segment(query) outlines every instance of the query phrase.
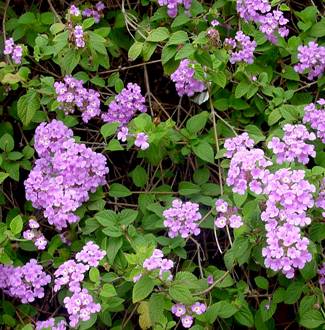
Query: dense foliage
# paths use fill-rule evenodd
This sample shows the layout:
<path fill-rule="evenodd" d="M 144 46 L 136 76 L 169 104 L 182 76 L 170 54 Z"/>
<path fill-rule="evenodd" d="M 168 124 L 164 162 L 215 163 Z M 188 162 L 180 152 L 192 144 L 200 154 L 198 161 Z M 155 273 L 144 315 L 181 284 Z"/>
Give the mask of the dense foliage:
<path fill-rule="evenodd" d="M 325 239 L 325 75 L 325 6 L 322 0 L 293 1 L 289 0 L 124 0 L 92 2 L 5 0 L 0 3 L 3 16 L 0 71 L 1 124 L 0 134 L 0 287 L 2 292 L 0 323 L 2 329 L 156 329 L 191 328 L 195 330 L 251 328 L 259 329 L 325 329 L 325 256 L 322 244 Z"/>

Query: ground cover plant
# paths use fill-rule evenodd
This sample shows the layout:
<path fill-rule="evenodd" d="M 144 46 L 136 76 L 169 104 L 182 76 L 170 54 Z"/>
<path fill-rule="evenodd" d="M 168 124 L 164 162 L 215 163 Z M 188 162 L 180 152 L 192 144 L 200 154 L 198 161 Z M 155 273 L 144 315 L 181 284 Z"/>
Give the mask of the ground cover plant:
<path fill-rule="evenodd" d="M 0 2 L 2 16 L 0 78 L 1 119 L 0 128 L 0 247 L 1 329 L 38 329 L 214 329 L 325 329 L 325 255 L 323 249 L 325 234 L 325 75 L 325 3 L 321 0 L 172 0 L 42 1 L 8 0 Z"/>

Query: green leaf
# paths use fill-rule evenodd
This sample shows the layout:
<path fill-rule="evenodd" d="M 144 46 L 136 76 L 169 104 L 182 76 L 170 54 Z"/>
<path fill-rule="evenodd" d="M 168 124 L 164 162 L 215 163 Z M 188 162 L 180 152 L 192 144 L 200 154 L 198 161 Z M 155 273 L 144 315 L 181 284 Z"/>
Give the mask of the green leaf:
<path fill-rule="evenodd" d="M 168 47 L 170 45 L 178 45 L 186 43 L 188 41 L 188 37 L 187 32 L 183 31 L 176 31 L 178 32 L 173 33 L 167 43 Z"/>
<path fill-rule="evenodd" d="M 146 184 L 148 181 L 148 175 L 146 170 L 142 167 L 138 165 L 133 171 L 131 171 L 129 175 L 130 175 L 132 179 L 134 184 L 138 187 L 143 188 Z"/>
<path fill-rule="evenodd" d="M 310 33 L 311 36 L 320 38 L 325 36 L 325 20 L 324 17 L 321 21 L 313 25 L 309 33 Z"/>
<path fill-rule="evenodd" d="M 247 94 L 247 93 L 250 89 L 251 88 L 251 84 L 245 79 L 244 79 L 236 86 L 235 91 L 235 98 L 240 98 Z"/>
<path fill-rule="evenodd" d="M 106 123 L 101 127 L 100 131 L 103 137 L 106 138 L 115 134 L 118 127 L 119 127 L 119 123 Z"/>
<path fill-rule="evenodd" d="M 258 276 L 254 278 L 256 285 L 260 288 L 266 290 L 268 289 L 269 283 L 267 279 L 261 276 Z"/>
<path fill-rule="evenodd" d="M 247 303 L 245 303 L 241 308 L 234 316 L 235 318 L 238 323 L 247 327 L 253 327 L 254 325 L 254 318 L 252 313 Z"/>
<path fill-rule="evenodd" d="M 19 24 L 25 25 L 29 25 L 33 24 L 37 22 L 35 14 L 31 12 L 27 12 L 20 16 L 17 22 Z"/>
<path fill-rule="evenodd" d="M 143 44 L 142 42 L 135 41 L 135 42 L 130 48 L 128 52 L 128 57 L 130 61 L 133 61 L 140 56 L 141 52 L 142 52 Z"/>
<path fill-rule="evenodd" d="M 320 311 L 316 310 L 309 310 L 309 311 L 303 314 L 300 318 L 300 319 L 299 323 L 306 328 L 309 329 L 317 328 L 318 327 L 325 323 L 324 317 L 323 316 Z"/>
<path fill-rule="evenodd" d="M 108 240 L 108 244 L 109 248 L 107 250 L 107 257 L 109 261 L 110 264 L 114 264 L 113 263 L 118 252 L 122 246 L 123 244 L 123 239 L 120 237 L 110 237 Z"/>
<path fill-rule="evenodd" d="M 105 46 L 106 44 L 106 39 L 100 35 L 96 33 L 91 31 L 87 31 L 87 33 L 89 37 L 89 42 L 87 43 L 91 49 L 92 49 L 98 53 L 103 55 L 107 56 L 107 51 Z"/>
<path fill-rule="evenodd" d="M 297 302 L 301 295 L 305 286 L 301 281 L 295 281 L 291 283 L 290 284 L 286 291 L 284 302 L 287 304 L 293 304 Z"/>
<path fill-rule="evenodd" d="M 149 61 L 151 57 L 156 49 L 158 44 L 156 43 L 150 42 L 146 42 L 143 44 L 142 53 L 143 58 L 145 61 Z"/>
<path fill-rule="evenodd" d="M 156 29 L 155 29 L 150 32 L 148 37 L 147 37 L 146 41 L 153 42 L 160 42 L 168 38 L 169 36 L 169 32 L 167 28 L 165 27 L 160 27 Z"/>
<path fill-rule="evenodd" d="M 56 34 L 64 30 L 65 28 L 65 24 L 61 23 L 56 23 L 52 24 L 50 28 L 50 32 L 53 34 Z"/>
<path fill-rule="evenodd" d="M 279 121 L 282 117 L 282 116 L 279 109 L 274 109 L 270 114 L 268 117 L 268 125 L 272 126 L 273 125 Z"/>
<path fill-rule="evenodd" d="M 126 197 L 132 195 L 132 192 L 126 187 L 121 184 L 117 183 L 113 183 L 110 187 L 109 194 L 112 197 L 120 198 L 121 197 Z"/>
<path fill-rule="evenodd" d="M 111 140 L 110 140 L 108 144 L 106 149 L 110 151 L 119 151 L 124 150 L 120 143 L 117 139 L 113 139 Z"/>
<path fill-rule="evenodd" d="M 191 45 L 193 44 L 185 44 L 178 52 L 176 56 L 175 55 L 175 60 L 182 60 L 180 59 L 191 57 L 191 55 L 193 55 L 195 51 L 195 48 Z"/>
<path fill-rule="evenodd" d="M 129 225 L 135 221 L 138 215 L 138 211 L 130 209 L 123 209 L 119 215 L 119 223 L 122 225 L 128 226 Z"/>
<path fill-rule="evenodd" d="M 107 298 L 109 298 L 113 297 L 117 295 L 117 293 L 114 286 L 111 284 L 106 284 L 108 283 L 104 284 L 102 290 L 100 292 L 100 296 Z"/>
<path fill-rule="evenodd" d="M 169 293 L 173 300 L 174 299 L 176 301 L 181 303 L 188 304 L 188 305 L 193 303 L 195 299 L 191 293 L 187 286 L 186 286 L 178 284 L 171 286 L 169 289 Z"/>
<path fill-rule="evenodd" d="M 201 190 L 199 186 L 190 182 L 180 182 L 179 187 L 179 191 L 180 195 L 182 195 L 186 196 L 195 194 L 200 192 Z"/>
<path fill-rule="evenodd" d="M 226 300 L 222 300 L 210 306 L 205 313 L 204 317 L 209 324 L 214 324 L 214 323 L 218 317 L 223 318 L 228 318 L 234 315 L 238 310 L 236 307 L 227 301 Z"/>
<path fill-rule="evenodd" d="M 192 149 L 196 156 L 207 162 L 214 164 L 214 152 L 212 147 L 209 143 L 205 141 L 202 141 L 197 145 L 192 146 Z"/>
<path fill-rule="evenodd" d="M 314 223 L 316 224 L 312 224 L 309 230 L 309 233 L 310 237 L 313 241 L 317 241 L 319 242 L 325 239 L 325 223 Z"/>
<path fill-rule="evenodd" d="M 73 49 L 71 49 L 67 51 L 60 57 L 60 64 L 61 68 L 65 74 L 71 74 L 72 72 L 76 67 L 79 63 L 80 59 L 80 54 L 77 50 Z"/>
<path fill-rule="evenodd" d="M 40 102 L 39 95 L 36 91 L 32 90 L 33 91 L 30 91 L 26 94 L 20 97 L 17 104 L 17 113 L 24 126 L 27 126 L 32 120 L 37 110 L 39 110 L 40 106 Z"/>
<path fill-rule="evenodd" d="M 216 71 L 218 72 L 214 72 L 211 74 L 211 78 L 213 82 L 222 88 L 224 88 L 225 87 L 227 83 L 227 79 L 226 74 L 222 71 Z"/>
<path fill-rule="evenodd" d="M 151 293 L 154 287 L 154 281 L 147 275 L 143 275 L 135 285 L 134 285 L 132 293 L 132 299 L 133 303 L 143 300 Z"/>
<path fill-rule="evenodd" d="M 14 140 L 12 136 L 10 134 L 6 133 L 0 138 L 0 147 L 3 151 L 7 152 L 7 153 L 12 151 L 14 148 Z"/>
<path fill-rule="evenodd" d="M 1 185 L 4 181 L 9 175 L 9 174 L 4 172 L 0 172 L 0 183 Z"/>
<path fill-rule="evenodd" d="M 82 24 L 83 31 L 84 30 L 85 30 L 89 28 L 93 25 L 94 25 L 95 21 L 93 17 L 88 17 L 90 18 L 85 19 Z"/>
<path fill-rule="evenodd" d="M 172 24 L 171 25 L 172 28 L 175 28 L 185 24 L 189 22 L 190 21 L 190 17 L 188 15 L 184 14 L 179 14 L 174 20 Z"/>
<path fill-rule="evenodd" d="M 94 267 L 92 267 L 89 272 L 89 278 L 92 282 L 97 283 L 95 282 L 99 282 L 100 278 L 100 273 L 98 269 Z"/>
<path fill-rule="evenodd" d="M 187 129 L 190 133 L 195 134 L 202 130 L 204 128 L 209 117 L 209 113 L 207 111 L 203 111 L 203 112 L 193 116 L 187 121 L 186 126 Z"/>
<path fill-rule="evenodd" d="M 265 135 L 264 137 L 263 133 L 257 126 L 253 125 L 247 125 L 245 128 L 245 130 L 253 140 L 257 143 L 258 143 L 265 140 Z"/>
<path fill-rule="evenodd" d="M 21 216 L 19 215 L 16 216 L 16 217 L 11 220 L 10 224 L 10 228 L 11 232 L 15 235 L 19 234 L 22 231 L 23 227 L 23 221 Z"/>

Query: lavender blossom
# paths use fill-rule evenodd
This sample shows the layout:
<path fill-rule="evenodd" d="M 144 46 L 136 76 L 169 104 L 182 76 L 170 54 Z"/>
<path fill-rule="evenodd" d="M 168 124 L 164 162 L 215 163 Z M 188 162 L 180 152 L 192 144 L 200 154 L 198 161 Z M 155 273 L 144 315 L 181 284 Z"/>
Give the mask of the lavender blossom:
<path fill-rule="evenodd" d="M 303 120 L 304 123 L 308 123 L 316 132 L 316 136 L 324 143 L 325 143 L 325 99 L 319 99 L 316 103 L 316 104 L 311 103 L 307 105 L 304 109 L 305 112 Z"/>
<path fill-rule="evenodd" d="M 183 5 L 184 7 L 187 11 L 190 9 L 192 2 L 192 0 L 158 0 L 158 4 L 161 6 L 167 6 L 167 12 L 169 16 L 173 18 L 177 16 L 178 10 L 178 6 Z"/>
<path fill-rule="evenodd" d="M 187 95 L 192 96 L 197 92 L 203 92 L 206 88 L 203 82 L 198 80 L 194 78 L 195 71 L 193 67 L 192 67 L 194 63 L 187 59 L 181 61 L 179 66 L 175 72 L 171 75 L 171 79 L 175 84 L 176 90 L 179 96 Z"/>
<path fill-rule="evenodd" d="M 137 111 L 144 112 L 148 111 L 145 105 L 145 98 L 141 94 L 141 90 L 139 85 L 131 83 L 128 83 L 126 88 L 121 91 L 109 105 L 108 112 L 102 114 L 103 121 L 111 123 L 116 122 L 122 126 L 127 125 L 134 116 Z"/>
<path fill-rule="evenodd" d="M 250 40 L 249 36 L 246 36 L 242 31 L 238 31 L 234 39 L 230 38 L 226 38 L 224 42 L 224 44 L 230 48 L 231 49 L 230 53 L 231 55 L 230 59 L 230 63 L 233 64 L 239 62 L 245 62 L 251 65 L 254 61 L 254 53 L 256 46 L 256 42 Z M 233 50 L 236 49 L 236 51 Z"/>
<path fill-rule="evenodd" d="M 199 211 L 199 205 L 195 203 L 189 202 L 183 203 L 180 199 L 175 199 L 172 203 L 172 207 L 168 209 L 163 212 L 164 219 L 164 226 L 168 228 L 168 233 L 169 237 L 173 238 L 179 235 L 184 238 L 188 237 L 191 235 L 197 236 L 200 232 L 200 230 L 198 222 L 202 217 Z"/>

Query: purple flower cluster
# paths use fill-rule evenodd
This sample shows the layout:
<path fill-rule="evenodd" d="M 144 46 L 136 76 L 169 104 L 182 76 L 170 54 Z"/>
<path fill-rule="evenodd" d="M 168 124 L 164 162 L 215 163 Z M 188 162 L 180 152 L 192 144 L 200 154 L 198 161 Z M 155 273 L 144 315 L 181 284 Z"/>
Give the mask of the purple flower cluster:
<path fill-rule="evenodd" d="M 66 76 L 63 82 L 54 82 L 55 91 L 57 96 L 57 101 L 61 103 L 60 108 L 63 109 L 66 115 L 74 112 L 76 106 L 81 112 L 83 121 L 86 123 L 92 118 L 100 115 L 100 94 L 92 89 L 87 89 L 83 87 L 83 82 L 74 78 L 70 76 Z"/>
<path fill-rule="evenodd" d="M 218 215 L 215 221 L 215 225 L 219 228 L 223 228 L 228 225 L 232 228 L 238 228 L 242 226 L 243 224 L 242 217 L 236 214 L 238 210 L 237 209 L 237 208 L 230 207 L 227 202 L 222 199 L 218 199 L 215 204 Z"/>
<path fill-rule="evenodd" d="M 316 104 L 311 103 L 304 108 L 304 112 L 305 112 L 303 120 L 304 123 L 308 123 L 316 132 L 316 136 L 324 143 L 325 143 L 325 99 L 319 99 L 316 103 Z"/>
<path fill-rule="evenodd" d="M 180 62 L 179 66 L 176 70 L 171 76 L 171 80 L 175 83 L 176 90 L 179 96 L 187 95 L 192 96 L 197 92 L 203 92 L 206 88 L 205 84 L 201 81 L 194 78 L 195 72 L 193 66 L 195 63 L 187 59 L 185 59 Z"/>
<path fill-rule="evenodd" d="M 0 265 L 0 287 L 3 291 L 5 293 L 12 297 L 20 299 L 22 303 L 28 303 L 32 302 L 37 298 L 44 298 L 44 286 L 51 282 L 51 277 L 44 272 L 42 266 L 38 264 L 35 259 L 30 259 L 29 262 L 22 266 L 17 267 L 4 265 Z"/>
<path fill-rule="evenodd" d="M 224 42 L 224 43 L 227 47 L 231 49 L 230 53 L 231 55 L 230 59 L 230 63 L 233 64 L 239 62 L 245 62 L 251 65 L 254 61 L 254 52 L 256 47 L 256 43 L 255 40 L 251 41 L 249 36 L 245 35 L 242 31 L 238 31 L 236 34 L 234 39 L 232 38 L 226 38 Z"/>
<path fill-rule="evenodd" d="M 268 144 L 268 148 L 272 150 L 275 155 L 276 155 L 278 164 L 282 164 L 284 162 L 292 162 L 296 159 L 298 163 L 307 164 L 309 161 L 309 157 L 315 157 L 316 155 L 315 149 L 313 145 L 305 143 L 308 141 L 312 141 L 316 139 L 315 133 L 309 133 L 307 129 L 304 125 L 300 124 L 296 125 L 286 124 L 283 128 L 284 132 L 283 141 L 277 137 L 273 137 Z"/>
<path fill-rule="evenodd" d="M 88 241 L 81 251 L 76 254 L 76 261 L 71 259 L 61 264 L 54 274 L 55 278 L 54 283 L 54 291 L 56 292 L 60 290 L 63 286 L 67 285 L 69 290 L 73 296 L 64 298 L 64 302 L 69 314 L 70 326 L 75 327 L 80 320 L 86 321 L 90 318 L 90 314 L 99 312 L 101 308 L 100 305 L 93 302 L 93 297 L 89 294 L 87 290 L 81 287 L 81 282 L 84 280 L 85 274 L 91 267 L 97 267 L 100 260 L 102 260 L 106 254 L 106 251 L 100 250 L 99 246 L 91 241 Z"/>
<path fill-rule="evenodd" d="M 80 16 L 80 10 L 75 5 L 71 5 L 69 9 L 69 14 L 76 17 L 79 16 Z"/>
<path fill-rule="evenodd" d="M 84 33 L 83 29 L 81 25 L 76 25 L 74 28 L 73 33 L 75 44 L 77 48 L 84 48 L 85 46 Z"/>
<path fill-rule="evenodd" d="M 203 303 L 197 302 L 188 308 L 186 308 L 186 306 L 182 304 L 175 304 L 173 305 L 171 310 L 173 314 L 177 317 L 181 318 L 181 322 L 183 327 L 185 328 L 189 328 L 192 326 L 193 322 L 193 314 L 200 315 L 206 312 L 206 305 Z"/>
<path fill-rule="evenodd" d="M 161 279 L 165 279 L 172 280 L 173 277 L 171 273 L 171 269 L 173 268 L 174 264 L 175 263 L 171 260 L 166 258 L 162 258 L 164 257 L 163 252 L 159 249 L 155 249 L 152 254 L 151 257 L 147 258 L 143 263 L 143 268 L 149 271 L 152 271 L 159 270 L 159 276 Z M 138 279 L 142 276 L 138 276 L 138 278 L 136 279 Z"/>
<path fill-rule="evenodd" d="M 285 37 L 289 34 L 289 30 L 286 28 L 286 24 L 290 21 L 283 16 L 283 12 L 279 10 L 272 10 L 271 6 L 268 0 L 237 0 L 237 11 L 241 17 L 246 21 L 252 21 L 259 25 L 260 31 L 264 33 L 266 37 L 270 42 L 275 43 L 277 42 L 277 36 L 279 35 Z"/>
<path fill-rule="evenodd" d="M 319 46 L 316 42 L 312 41 L 305 46 L 301 44 L 298 48 L 298 56 L 299 63 L 293 67 L 295 71 L 301 74 L 308 73 L 308 79 L 311 80 L 322 75 L 325 71 L 325 46 Z"/>
<path fill-rule="evenodd" d="M 322 267 L 318 270 L 319 280 L 319 284 L 323 287 L 325 284 L 325 262 L 323 262 Z"/>
<path fill-rule="evenodd" d="M 81 289 L 81 283 L 84 278 L 84 274 L 92 267 L 96 267 L 99 265 L 99 261 L 103 259 L 107 252 L 100 250 L 99 246 L 91 241 L 88 241 L 81 251 L 77 253 L 75 257 L 76 261 L 71 259 L 61 264 L 54 274 L 55 278 L 54 285 L 54 291 L 59 291 L 62 286 L 68 285 L 69 290 L 72 292 L 79 292 Z"/>
<path fill-rule="evenodd" d="M 301 228 L 311 223 L 310 217 L 308 217 L 307 212 L 314 204 L 312 195 L 315 191 L 315 187 L 304 179 L 306 173 L 302 170 L 280 169 L 273 174 L 269 174 L 265 184 L 264 192 L 267 196 L 266 208 L 261 215 L 262 220 L 266 223 L 265 228 L 266 228 L 267 246 L 261 251 L 265 259 L 265 266 L 275 271 L 281 270 L 284 275 L 288 278 L 293 278 L 295 268 L 302 269 L 307 262 L 311 261 L 312 256 L 308 251 L 309 240 L 301 235 Z"/>
<path fill-rule="evenodd" d="M 64 297 L 64 304 L 69 314 L 69 325 L 72 327 L 76 327 L 80 320 L 85 321 L 89 320 L 92 314 L 100 312 L 101 308 L 100 304 L 94 302 L 93 297 L 89 294 L 87 289 L 83 289 L 78 292 L 74 292 L 71 297 Z"/>
<path fill-rule="evenodd" d="M 54 225 L 59 231 L 67 227 L 69 223 L 77 222 L 80 219 L 74 213 L 81 204 L 89 199 L 89 192 L 95 192 L 98 186 L 105 184 L 105 176 L 108 172 L 106 165 L 106 160 L 103 155 L 94 152 L 83 144 L 77 144 L 72 137 L 74 133 L 61 122 L 53 119 L 50 123 L 42 123 L 36 128 L 35 135 L 35 148 L 40 158 L 36 160 L 35 165 L 25 182 L 26 198 L 32 202 L 34 207 L 40 209 L 44 209 L 44 215 L 48 219 L 49 223 Z"/>
<path fill-rule="evenodd" d="M 199 224 L 198 222 L 202 217 L 199 211 L 199 206 L 197 203 L 187 202 L 183 203 L 180 199 L 175 199 L 172 203 L 172 207 L 168 209 L 163 212 L 164 219 L 164 226 L 169 229 L 168 233 L 169 237 L 173 238 L 179 235 L 184 238 L 188 237 L 191 235 L 197 236 L 200 232 Z"/>
<path fill-rule="evenodd" d="M 226 140 L 224 145 L 227 150 L 226 157 L 231 158 L 230 166 L 227 177 L 226 182 L 228 186 L 232 187 L 232 190 L 237 193 L 243 195 L 249 186 L 251 191 L 257 194 L 261 194 L 263 190 L 263 182 L 269 173 L 268 167 L 272 165 L 272 162 L 266 159 L 264 153 L 261 149 L 252 148 L 253 141 L 249 139 L 248 135 L 244 133 L 242 135 L 232 138 Z"/>
<path fill-rule="evenodd" d="M 42 321 L 37 321 L 36 324 L 35 330 L 43 330 L 47 329 L 56 330 L 66 330 L 66 327 L 67 325 L 65 320 L 58 321 L 57 325 L 54 318 L 49 318 L 48 320 Z"/>
<path fill-rule="evenodd" d="M 22 54 L 23 50 L 21 46 L 19 45 L 15 45 L 14 42 L 13 38 L 10 38 L 5 40 L 5 44 L 4 53 L 6 55 L 11 55 L 11 57 L 15 64 L 20 64 L 22 59 Z"/>
<path fill-rule="evenodd" d="M 23 237 L 27 240 L 31 240 L 37 248 L 39 250 L 43 250 L 46 248 L 47 242 L 46 238 L 45 237 L 39 229 L 40 226 L 39 225 L 35 220 L 31 219 L 30 219 L 28 223 L 28 229 L 23 232 Z"/>
<path fill-rule="evenodd" d="M 59 267 L 54 274 L 55 278 L 54 285 L 54 291 L 56 292 L 60 290 L 62 286 L 68 285 L 69 290 L 72 292 L 79 292 L 81 289 L 81 282 L 83 281 L 85 272 L 89 271 L 89 266 L 82 263 L 78 263 L 73 260 L 68 260 L 59 266 Z"/>
<path fill-rule="evenodd" d="M 127 124 L 134 116 L 137 111 L 144 112 L 148 111 L 145 105 L 145 99 L 142 95 L 140 86 L 134 83 L 128 83 L 126 88 L 121 91 L 109 105 L 107 113 L 103 113 L 102 116 L 103 121 L 111 123 L 116 122 L 122 126 Z"/>
<path fill-rule="evenodd" d="M 185 10 L 189 10 L 191 6 L 192 2 L 192 0 L 158 0 L 158 4 L 161 6 L 167 6 L 167 12 L 170 17 L 176 17 L 178 12 L 178 7 L 179 5 L 183 5 L 185 9 Z"/>
<path fill-rule="evenodd" d="M 103 259 L 106 254 L 106 252 L 102 250 L 100 250 L 99 246 L 91 241 L 88 241 L 81 251 L 76 254 L 76 260 L 80 262 L 82 262 L 91 267 L 96 267 L 99 265 L 99 261 Z"/>
<path fill-rule="evenodd" d="M 138 133 L 136 136 L 135 143 L 134 141 L 135 146 L 139 147 L 141 150 L 145 150 L 150 147 L 149 146 L 148 140 L 149 138 L 147 134 L 143 133 Z"/>
<path fill-rule="evenodd" d="M 103 11 L 105 8 L 105 7 L 104 3 L 100 1 L 101 2 L 96 3 L 96 5 L 95 6 L 91 8 L 87 8 L 83 10 L 82 15 L 85 17 L 93 17 L 96 23 L 99 23 L 100 19 L 104 16 Z"/>

